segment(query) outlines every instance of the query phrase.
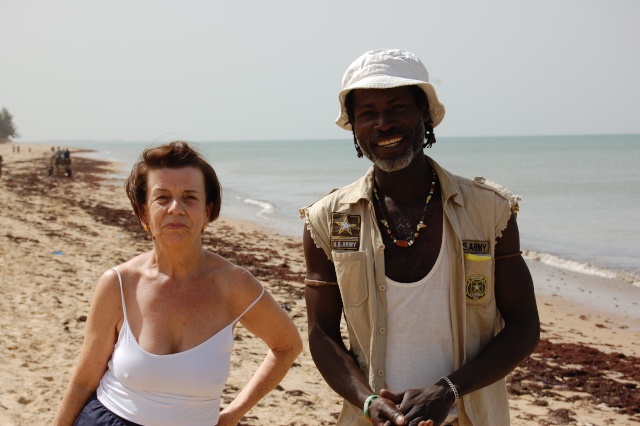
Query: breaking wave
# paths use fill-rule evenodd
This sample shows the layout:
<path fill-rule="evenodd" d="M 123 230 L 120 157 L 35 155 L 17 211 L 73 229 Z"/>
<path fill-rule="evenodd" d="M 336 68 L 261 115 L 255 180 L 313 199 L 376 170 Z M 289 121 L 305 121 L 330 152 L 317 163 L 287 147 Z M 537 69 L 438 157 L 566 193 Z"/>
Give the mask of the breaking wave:
<path fill-rule="evenodd" d="M 249 198 L 245 198 L 243 201 L 244 203 L 256 206 L 260 209 L 258 210 L 257 216 L 265 218 L 275 210 L 275 205 L 271 203 L 264 201 L 256 200 Z"/>
<path fill-rule="evenodd" d="M 588 263 L 564 259 L 552 254 L 527 250 L 523 250 L 523 255 L 526 259 L 538 261 L 549 265 L 565 269 L 572 271 L 606 278 L 619 279 L 634 285 L 640 288 L 640 276 L 631 272 L 622 270 L 613 270 L 604 268 Z"/>

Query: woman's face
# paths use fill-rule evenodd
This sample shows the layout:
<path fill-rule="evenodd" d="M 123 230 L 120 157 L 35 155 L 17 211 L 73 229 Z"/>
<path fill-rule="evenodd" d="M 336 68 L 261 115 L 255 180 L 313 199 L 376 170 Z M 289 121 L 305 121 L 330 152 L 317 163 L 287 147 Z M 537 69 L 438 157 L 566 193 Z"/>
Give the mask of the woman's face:
<path fill-rule="evenodd" d="M 212 207 L 212 202 L 207 205 L 203 173 L 196 167 L 154 169 L 148 172 L 147 197 L 146 205 L 149 229 L 155 240 L 171 244 L 183 244 L 199 238 L 204 225 L 209 222 L 208 218 Z"/>

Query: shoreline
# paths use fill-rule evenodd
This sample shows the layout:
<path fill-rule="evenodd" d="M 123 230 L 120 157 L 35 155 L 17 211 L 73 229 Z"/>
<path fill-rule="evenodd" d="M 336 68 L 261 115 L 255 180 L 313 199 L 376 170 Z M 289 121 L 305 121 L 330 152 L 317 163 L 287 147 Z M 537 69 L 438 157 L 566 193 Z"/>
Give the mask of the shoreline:
<path fill-rule="evenodd" d="M 0 234 L 0 330 L 7 342 L 0 347 L 0 382 L 0 425 L 36 425 L 48 423 L 55 412 L 81 344 L 86 315 L 95 283 L 103 271 L 151 247 L 149 241 L 133 216 L 120 180 L 112 178 L 118 171 L 118 164 L 75 156 L 85 150 L 71 149 L 75 172 L 72 178 L 45 175 L 50 146 L 21 144 L 21 153 L 11 153 L 11 144 L 0 144 L 4 165 L 0 182 L 0 200 L 4 229 Z M 512 425 L 568 424 L 572 421 L 595 424 L 633 424 L 640 421 L 640 403 L 626 385 L 640 386 L 640 376 L 627 368 L 640 368 L 640 289 L 623 281 L 575 272 L 527 259 L 534 281 L 542 325 L 542 343 L 534 355 L 508 377 Z M 306 311 L 303 298 L 304 264 L 300 239 L 275 233 L 256 224 L 224 215 L 207 230 L 205 245 L 255 274 L 293 318 L 306 343 L 304 351 L 285 380 L 242 420 L 246 424 L 334 424 L 342 401 L 324 382 L 311 361 L 306 336 Z M 237 326 L 232 371 L 224 398 L 226 404 L 261 359 L 265 347 Z M 605 384 L 612 399 L 587 386 L 590 382 Z M 601 360 L 597 371 L 591 371 L 589 360 Z M 585 383 L 572 383 L 577 370 Z"/>
<path fill-rule="evenodd" d="M 308 199 L 299 200 L 294 204 L 283 202 L 284 197 L 275 201 L 261 198 L 255 193 L 247 195 L 246 190 L 226 186 L 221 215 L 232 218 L 239 218 L 256 223 L 261 227 L 270 232 L 296 238 L 301 237 L 302 223 L 296 211 L 305 204 L 309 203 L 328 191 L 331 186 L 327 185 L 317 196 L 312 196 Z M 523 216 L 527 223 L 522 223 L 521 235 L 522 239 L 522 248 L 527 259 L 538 260 L 546 264 L 591 275 L 620 279 L 640 288 L 640 271 L 636 261 L 633 265 L 621 266 L 618 262 L 604 261 L 597 258 L 587 258 L 577 259 L 576 256 L 562 251 L 555 251 L 548 247 L 546 251 L 535 245 L 530 246 L 526 243 L 527 237 L 522 231 L 527 227 L 532 225 L 533 216 L 527 219 Z M 116 145 L 104 149 L 104 144 L 88 149 L 78 142 L 75 149 L 82 155 L 91 159 L 120 162 L 124 165 L 118 175 L 125 179 L 134 154 L 126 150 L 127 156 L 119 159 L 116 154 L 122 146 L 118 149 Z M 196 143 L 197 147 L 207 156 L 212 155 L 205 146 L 209 143 Z M 529 209 L 535 206 L 529 204 L 528 195 L 523 203 L 524 214 L 529 213 Z M 52 147 L 49 143 L 37 143 L 42 146 Z M 150 145 L 138 143 L 141 149 Z M 140 154 L 136 150 L 135 155 Z"/>

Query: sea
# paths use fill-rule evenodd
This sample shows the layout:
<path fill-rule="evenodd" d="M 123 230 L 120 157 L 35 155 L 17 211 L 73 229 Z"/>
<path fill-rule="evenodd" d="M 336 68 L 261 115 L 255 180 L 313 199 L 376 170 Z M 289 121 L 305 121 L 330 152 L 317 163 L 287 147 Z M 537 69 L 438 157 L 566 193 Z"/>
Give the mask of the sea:
<path fill-rule="evenodd" d="M 522 247 L 528 257 L 553 265 L 589 274 L 622 279 L 640 287 L 640 134 L 627 135 L 581 135 L 490 137 L 439 137 L 437 144 L 424 151 L 451 172 L 467 177 L 482 176 L 503 186 L 522 197 L 518 219 Z M 334 188 L 345 186 L 362 176 L 371 165 L 367 158 L 357 159 L 351 137 L 334 140 L 284 140 L 199 142 L 193 144 L 215 168 L 223 188 L 222 215 L 255 222 L 267 229 L 286 235 L 301 237 L 304 223 L 299 216 L 299 208 L 312 203 Z M 52 146 L 95 149 L 85 156 L 123 163 L 125 172 L 120 177 L 124 178 L 144 148 L 155 145 L 159 142 L 104 141 L 47 141 Z"/>

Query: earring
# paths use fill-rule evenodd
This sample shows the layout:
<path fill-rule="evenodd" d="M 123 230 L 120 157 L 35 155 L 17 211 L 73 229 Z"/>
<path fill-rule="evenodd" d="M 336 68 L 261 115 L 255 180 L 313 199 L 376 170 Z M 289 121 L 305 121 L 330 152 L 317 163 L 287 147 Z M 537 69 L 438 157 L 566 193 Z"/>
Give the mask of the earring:
<path fill-rule="evenodd" d="M 362 159 L 363 155 L 361 148 L 360 148 L 355 135 L 355 132 L 353 132 L 353 139 L 355 148 L 357 153 L 357 157 Z"/>
<path fill-rule="evenodd" d="M 204 232 L 207 228 L 207 224 L 205 223 L 202 228 L 202 232 Z"/>
<path fill-rule="evenodd" d="M 149 230 L 149 228 L 147 224 L 143 224 L 143 229 L 148 232 Z"/>

